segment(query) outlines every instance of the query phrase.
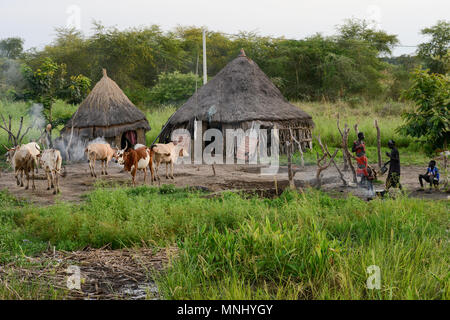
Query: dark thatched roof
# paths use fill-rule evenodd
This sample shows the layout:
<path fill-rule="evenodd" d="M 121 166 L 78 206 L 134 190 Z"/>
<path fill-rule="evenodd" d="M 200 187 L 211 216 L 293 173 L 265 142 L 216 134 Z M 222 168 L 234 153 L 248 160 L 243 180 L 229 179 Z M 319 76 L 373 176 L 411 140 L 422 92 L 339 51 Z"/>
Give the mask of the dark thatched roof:
<path fill-rule="evenodd" d="M 169 136 L 169 132 L 187 122 L 192 122 L 194 118 L 212 123 L 237 123 L 249 121 L 256 121 L 278 123 L 280 127 L 289 127 L 293 124 L 309 127 L 315 126 L 311 116 L 297 107 L 289 103 L 283 96 L 280 91 L 254 61 L 246 56 L 242 49 L 241 54 L 225 66 L 221 71 L 186 102 L 169 120 L 166 127 L 161 135 L 164 140 Z"/>
<path fill-rule="evenodd" d="M 84 137 L 92 138 L 101 136 L 106 137 L 114 137 L 125 131 L 139 129 L 150 130 L 149 124 L 143 112 L 138 109 L 128 98 L 114 81 L 107 76 L 105 68 L 103 71 L 103 76 L 83 102 L 81 104 L 78 109 L 64 127 L 62 133 L 70 133 L 73 122 L 74 133 Z"/>

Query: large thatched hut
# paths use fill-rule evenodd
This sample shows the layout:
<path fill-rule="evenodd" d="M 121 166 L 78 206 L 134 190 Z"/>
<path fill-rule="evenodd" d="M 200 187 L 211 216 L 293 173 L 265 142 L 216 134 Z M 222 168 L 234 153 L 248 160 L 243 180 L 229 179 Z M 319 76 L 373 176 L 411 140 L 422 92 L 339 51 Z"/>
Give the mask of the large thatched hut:
<path fill-rule="evenodd" d="M 242 49 L 241 54 L 225 66 L 217 75 L 201 88 L 183 105 L 178 109 L 168 121 L 160 136 L 160 141 L 165 142 L 169 141 L 174 130 L 179 128 L 188 129 L 193 138 L 194 120 L 202 120 L 203 132 L 210 128 L 216 128 L 223 132 L 227 129 L 240 129 L 247 130 L 257 124 L 259 128 L 266 129 L 278 128 L 281 145 L 290 138 L 291 130 L 297 139 L 302 142 L 303 148 L 311 148 L 311 132 L 314 124 L 310 115 L 288 102 L 277 88 L 255 62 L 246 56 Z"/>
<path fill-rule="evenodd" d="M 114 81 L 108 77 L 105 69 L 103 69 L 103 76 L 79 107 L 70 120 L 66 124 L 61 133 L 64 137 L 70 135 L 73 127 L 73 133 L 82 139 L 89 140 L 99 137 L 103 137 L 109 143 L 124 147 L 127 140 L 132 144 L 140 143 L 145 144 L 145 132 L 150 130 L 150 126 L 143 112 L 138 109 L 128 98 Z"/>

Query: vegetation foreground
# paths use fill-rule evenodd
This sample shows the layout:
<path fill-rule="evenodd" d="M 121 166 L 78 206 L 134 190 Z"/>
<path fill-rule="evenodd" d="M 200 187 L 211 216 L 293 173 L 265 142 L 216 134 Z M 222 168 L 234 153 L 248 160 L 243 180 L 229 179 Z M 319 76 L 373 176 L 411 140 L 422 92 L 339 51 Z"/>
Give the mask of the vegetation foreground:
<path fill-rule="evenodd" d="M 149 246 L 157 249 L 175 245 L 179 247 L 179 254 L 167 271 L 154 276 L 163 299 L 450 299 L 450 294 L 448 201 L 428 201 L 403 197 L 365 202 L 355 197 L 344 199 L 334 199 L 319 191 L 309 190 L 302 194 L 286 190 L 280 197 L 273 199 L 249 197 L 228 192 L 217 198 L 206 198 L 202 193 L 166 186 L 160 188 L 143 186 L 135 188 L 105 188 L 99 185 L 82 204 L 59 203 L 52 206 L 39 208 L 14 198 L 6 191 L 0 192 L 0 263 L 5 269 L 12 260 L 16 266 L 26 267 L 29 262 L 28 256 L 37 255 L 48 248 L 48 243 L 60 250 L 79 250 L 88 246 L 98 248 L 108 244 L 113 248 Z M 17 298 L 40 299 L 64 298 L 66 292 L 41 283 L 25 283 L 16 278 L 12 267 L 8 276 L 0 281 L 0 299 Z M 368 276 L 367 267 L 377 265 L 381 272 L 381 289 L 368 290 L 366 283 Z"/>

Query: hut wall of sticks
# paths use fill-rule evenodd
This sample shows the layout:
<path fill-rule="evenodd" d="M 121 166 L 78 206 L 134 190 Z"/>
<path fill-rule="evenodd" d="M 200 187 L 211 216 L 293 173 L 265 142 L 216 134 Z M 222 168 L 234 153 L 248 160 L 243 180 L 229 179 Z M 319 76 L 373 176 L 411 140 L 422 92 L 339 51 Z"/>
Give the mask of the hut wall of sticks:
<path fill-rule="evenodd" d="M 172 132 L 177 129 L 187 129 L 194 138 L 194 120 L 203 122 L 203 130 L 213 128 L 221 130 L 225 136 L 225 129 L 236 129 L 240 128 L 245 131 L 257 125 L 260 129 L 279 129 L 279 139 L 281 151 L 285 153 L 285 143 L 292 140 L 292 136 L 301 144 L 303 149 L 312 148 L 312 130 L 314 126 L 311 116 L 299 108 L 289 103 L 283 96 L 280 91 L 254 61 L 246 56 L 242 49 L 240 55 L 225 66 L 215 77 L 202 87 L 183 105 L 169 118 L 160 135 L 160 142 L 166 143 L 170 141 Z"/>
<path fill-rule="evenodd" d="M 123 144 L 127 141 L 132 144 L 138 143 L 145 144 L 145 133 L 151 129 L 149 124 L 143 112 L 138 109 L 128 98 L 114 81 L 108 77 L 105 69 L 103 69 L 103 76 L 79 107 L 72 117 L 61 131 L 61 136 L 65 139 L 69 140 L 69 136 L 73 135 L 85 140 L 91 140 L 102 136 L 107 142 L 123 148 Z"/>

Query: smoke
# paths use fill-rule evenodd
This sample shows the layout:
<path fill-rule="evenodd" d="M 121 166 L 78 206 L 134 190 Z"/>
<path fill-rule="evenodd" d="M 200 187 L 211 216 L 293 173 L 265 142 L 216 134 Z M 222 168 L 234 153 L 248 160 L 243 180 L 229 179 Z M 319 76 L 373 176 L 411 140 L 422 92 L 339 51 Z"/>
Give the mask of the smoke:
<path fill-rule="evenodd" d="M 8 87 L 9 86 L 13 87 L 17 90 L 23 89 L 25 85 L 24 79 L 22 75 L 20 65 L 17 61 L 10 59 L 6 59 L 1 66 L 2 68 L 2 76 L 4 80 Z"/>
<path fill-rule="evenodd" d="M 87 145 L 89 146 L 90 144 L 97 143 L 108 144 L 108 142 L 103 138 L 105 137 L 98 137 L 93 140 L 89 142 L 88 143 Z"/>
<path fill-rule="evenodd" d="M 42 104 L 38 104 L 34 103 L 31 107 L 29 112 L 31 120 L 31 127 L 37 129 L 41 132 L 45 127 L 46 123 L 46 119 L 43 115 L 43 106 Z"/>
<path fill-rule="evenodd" d="M 66 134 L 63 139 L 62 137 L 55 139 L 53 143 L 54 147 L 60 151 L 62 156 L 63 160 L 67 161 L 69 160 L 72 162 L 79 162 L 86 161 L 87 157 L 85 151 L 88 146 L 93 143 L 100 143 L 107 144 L 108 142 L 102 137 L 98 137 L 95 139 L 90 141 L 83 139 L 78 136 L 74 134 L 70 143 L 69 149 L 67 149 L 69 142 L 70 138 L 70 134 Z"/>

